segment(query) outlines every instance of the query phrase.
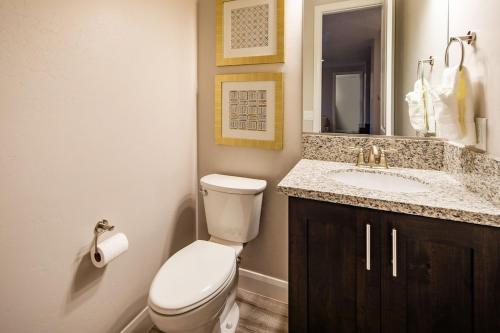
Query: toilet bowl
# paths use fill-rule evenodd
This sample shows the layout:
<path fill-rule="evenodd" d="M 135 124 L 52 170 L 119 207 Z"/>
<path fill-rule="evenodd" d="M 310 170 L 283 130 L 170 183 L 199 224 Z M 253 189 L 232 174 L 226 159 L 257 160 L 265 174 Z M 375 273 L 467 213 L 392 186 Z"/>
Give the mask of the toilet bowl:
<path fill-rule="evenodd" d="M 238 258 L 244 244 L 256 237 L 259 229 L 262 195 L 267 183 L 261 180 L 221 175 L 207 175 L 200 180 L 204 199 L 210 241 L 198 240 L 183 248 L 168 259 L 159 270 L 151 285 L 148 302 L 150 316 L 157 329 L 167 333 L 235 333 L 239 318 L 239 310 L 235 301 L 238 281 Z"/>
<path fill-rule="evenodd" d="M 209 332 L 222 332 L 216 328 L 222 324 L 218 321 L 227 306 L 227 315 L 235 304 L 234 301 L 238 275 L 237 270 L 236 253 L 233 248 L 223 245 L 211 242 L 199 240 L 182 249 L 169 259 L 162 267 L 156 276 L 151 286 L 149 301 L 149 313 L 157 328 L 167 333 L 188 332 L 204 333 Z M 230 317 L 228 322 L 224 323 L 224 327 L 229 329 L 236 326 L 237 322 L 231 325 Z M 224 332 L 234 332 L 234 330 L 227 330 Z"/>

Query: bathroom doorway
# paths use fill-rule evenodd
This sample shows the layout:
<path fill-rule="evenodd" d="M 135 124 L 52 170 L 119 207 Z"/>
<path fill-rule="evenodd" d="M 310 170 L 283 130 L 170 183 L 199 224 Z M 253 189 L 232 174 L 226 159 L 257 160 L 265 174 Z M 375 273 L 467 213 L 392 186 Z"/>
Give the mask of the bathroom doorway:
<path fill-rule="evenodd" d="M 372 6 L 367 8 L 357 8 L 352 10 L 327 13 L 322 16 L 321 79 L 321 132 L 359 134 L 379 134 L 381 130 L 381 120 L 382 52 L 382 6 Z"/>

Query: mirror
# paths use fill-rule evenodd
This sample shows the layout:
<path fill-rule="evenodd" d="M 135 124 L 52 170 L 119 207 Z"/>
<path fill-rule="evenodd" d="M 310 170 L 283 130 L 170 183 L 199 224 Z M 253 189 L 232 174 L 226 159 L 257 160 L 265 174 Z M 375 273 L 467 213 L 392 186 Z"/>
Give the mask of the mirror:
<path fill-rule="evenodd" d="M 443 55 L 448 39 L 448 0 L 304 0 L 303 49 L 303 132 L 415 136 L 434 136 L 436 124 L 427 120 L 425 133 L 416 131 L 410 122 L 409 107 L 406 96 L 414 87 L 415 82 L 424 78 L 432 84 L 440 80 L 440 74 L 444 67 Z"/>

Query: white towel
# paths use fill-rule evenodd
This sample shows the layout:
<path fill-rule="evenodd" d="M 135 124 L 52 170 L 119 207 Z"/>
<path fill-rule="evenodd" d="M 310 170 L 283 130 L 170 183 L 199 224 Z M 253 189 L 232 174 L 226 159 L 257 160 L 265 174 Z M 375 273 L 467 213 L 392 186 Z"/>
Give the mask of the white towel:
<path fill-rule="evenodd" d="M 437 98 L 437 96 L 426 79 L 420 79 L 415 82 L 414 86 L 414 90 L 407 94 L 406 98 L 409 108 L 409 115 L 411 124 L 414 129 L 422 134 L 433 133 L 435 132 L 435 123 L 434 102 Z"/>
<path fill-rule="evenodd" d="M 460 71 L 458 66 L 444 69 L 441 86 L 437 89 L 439 100 L 435 105 L 436 110 L 437 136 L 457 142 L 464 145 L 473 145 L 477 143 L 474 118 L 473 95 L 472 87 L 468 71 L 464 65 Z"/>

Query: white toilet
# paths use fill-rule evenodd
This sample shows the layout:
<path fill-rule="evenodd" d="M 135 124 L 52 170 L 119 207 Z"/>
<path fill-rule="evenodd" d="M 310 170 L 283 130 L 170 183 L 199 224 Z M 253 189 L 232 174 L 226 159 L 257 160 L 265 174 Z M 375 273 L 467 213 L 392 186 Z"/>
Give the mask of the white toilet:
<path fill-rule="evenodd" d="M 201 178 L 200 182 L 203 195 L 208 231 L 211 236 L 210 241 L 197 240 L 171 256 L 162 266 L 153 281 L 150 289 L 148 302 L 150 315 L 157 328 L 167 333 L 212 333 L 216 332 L 227 333 L 235 332 L 239 317 L 239 310 L 235 301 L 238 278 L 238 258 L 244 244 L 258 236 L 263 193 L 267 181 L 223 175 L 213 174 Z"/>

